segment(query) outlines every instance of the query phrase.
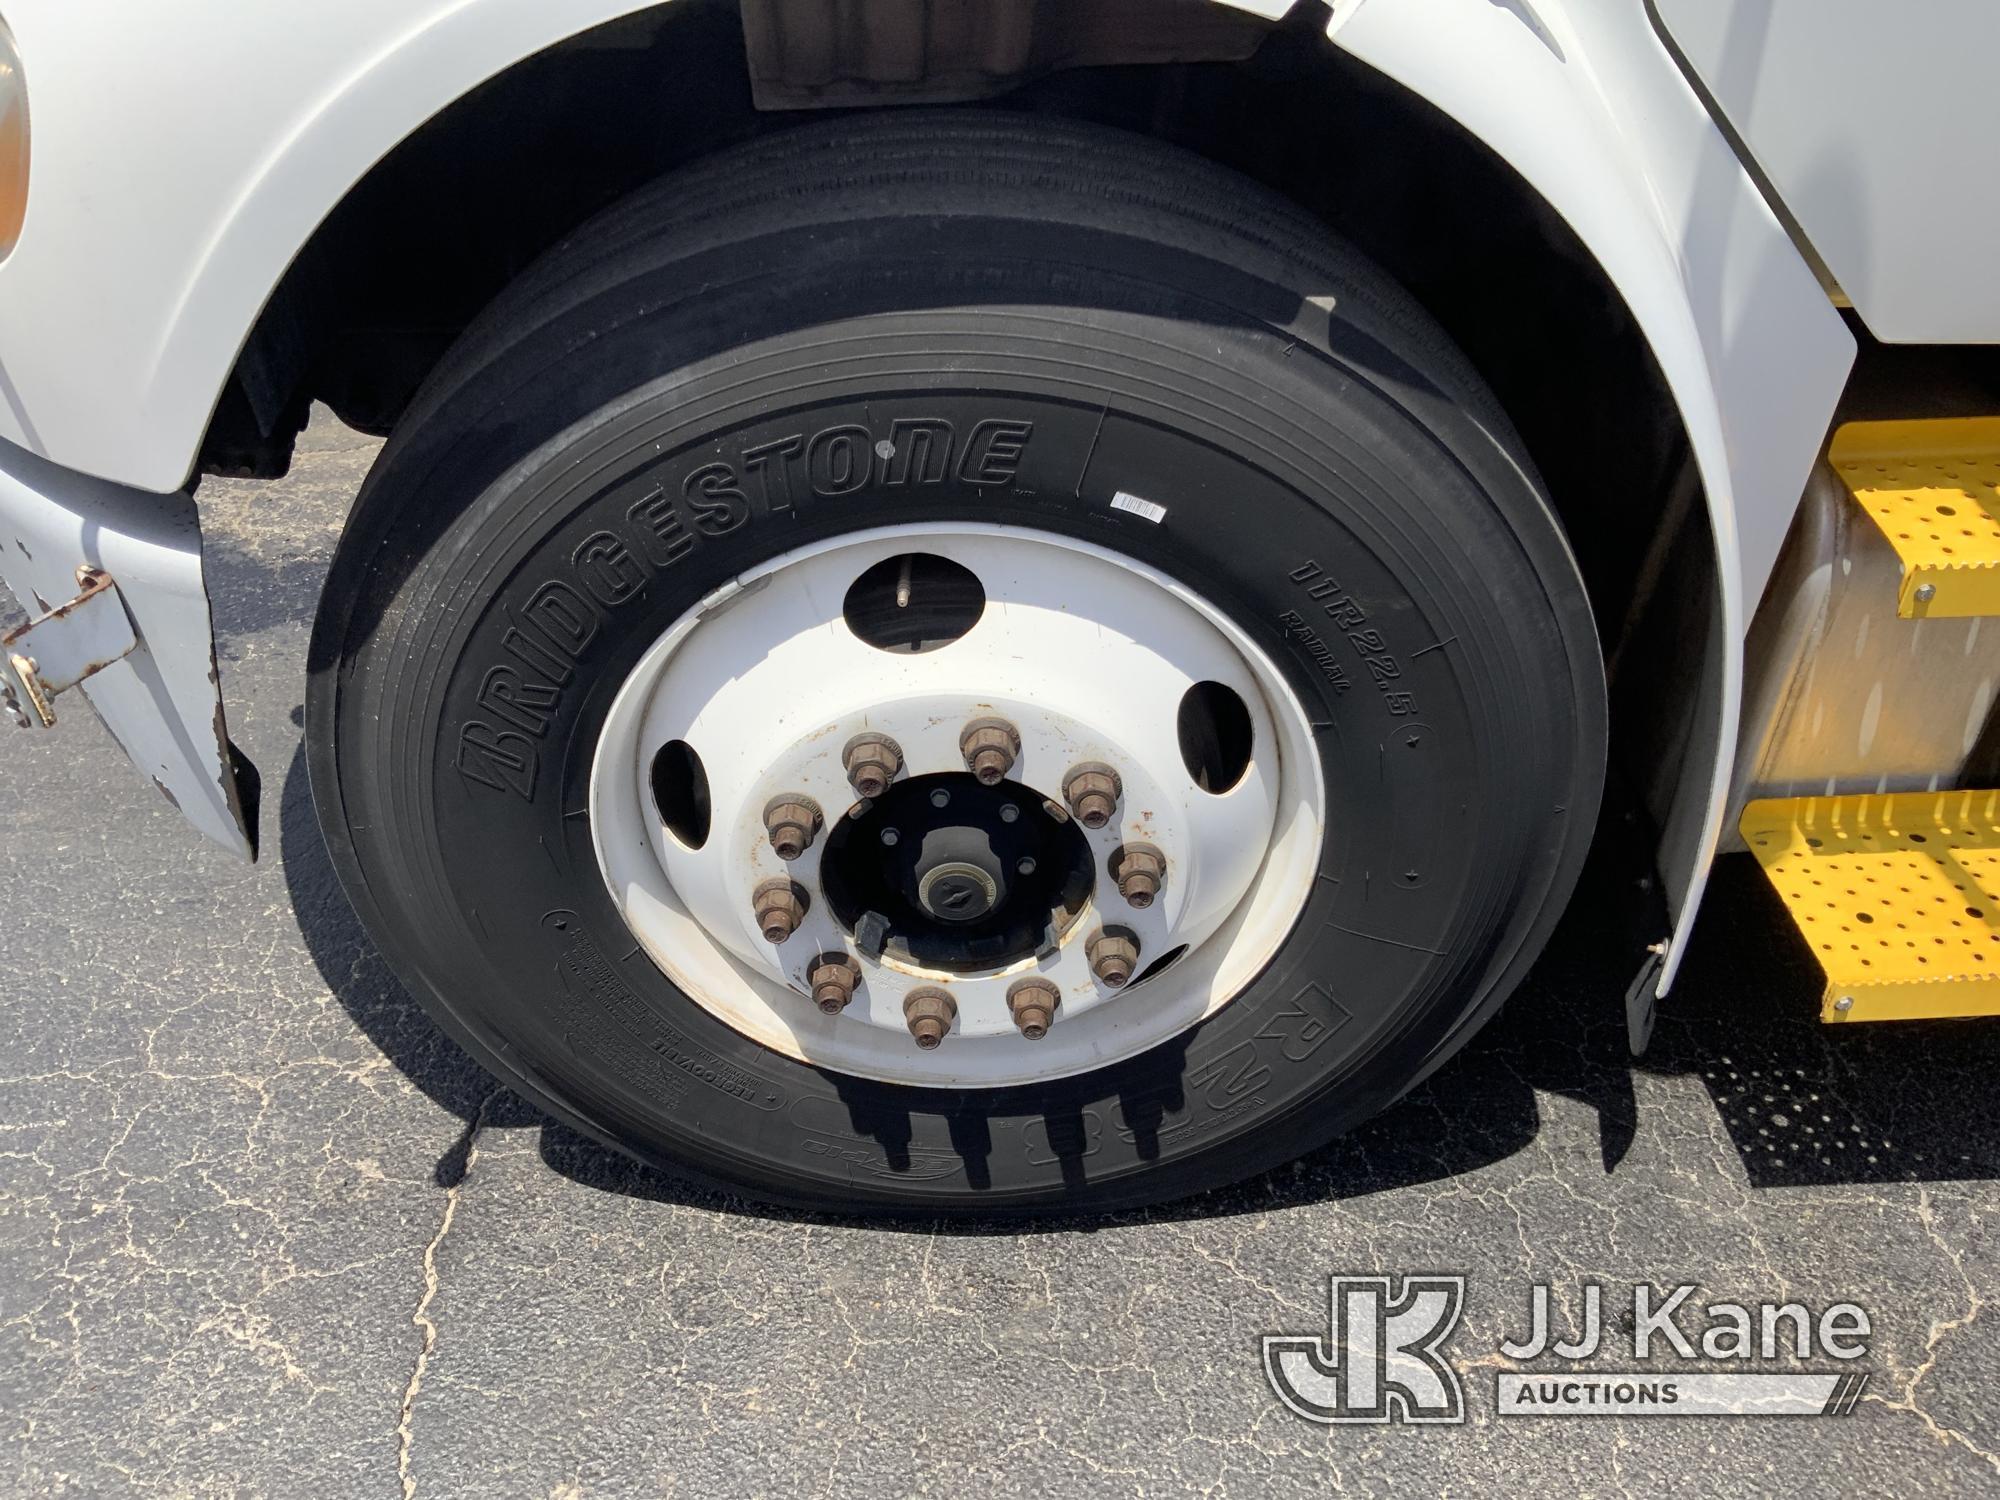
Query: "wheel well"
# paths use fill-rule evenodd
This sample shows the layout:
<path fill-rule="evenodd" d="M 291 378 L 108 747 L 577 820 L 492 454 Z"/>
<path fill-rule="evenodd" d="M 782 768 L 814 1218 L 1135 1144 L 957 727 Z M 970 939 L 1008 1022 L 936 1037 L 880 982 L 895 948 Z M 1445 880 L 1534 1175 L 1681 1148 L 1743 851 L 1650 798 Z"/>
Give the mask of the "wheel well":
<path fill-rule="evenodd" d="M 1620 676 L 1656 681 L 1663 655 L 1701 656 L 1687 644 L 1712 627 L 1703 595 L 1714 579 L 1712 540 L 1699 519 L 1679 415 L 1641 332 L 1588 251 L 1515 171 L 1438 111 L 1329 43 L 1320 5 L 1300 4 L 1241 61 L 1087 66 L 1046 73 L 989 100 L 988 106 L 1085 118 L 1157 136 L 1246 174 L 1305 206 L 1399 278 L 1445 327 L 1495 390 L 1546 480 L 1589 587 L 1601 639 Z M 761 132 L 788 128 L 811 115 L 757 109 L 738 0 L 676 0 L 600 27 L 522 61 L 428 121 L 378 164 L 327 217 L 282 279 L 246 343 L 202 447 L 204 473 L 280 475 L 311 401 L 323 401 L 355 428 L 386 434 L 459 331 L 529 262 L 596 211 L 674 167 Z M 1638 779 L 1663 764 L 1657 726 L 1621 729 L 1651 716 L 1614 714 L 1614 740 L 1645 739 Z M 1213 11 L 1210 0 L 1149 0 L 1150 5 Z"/>

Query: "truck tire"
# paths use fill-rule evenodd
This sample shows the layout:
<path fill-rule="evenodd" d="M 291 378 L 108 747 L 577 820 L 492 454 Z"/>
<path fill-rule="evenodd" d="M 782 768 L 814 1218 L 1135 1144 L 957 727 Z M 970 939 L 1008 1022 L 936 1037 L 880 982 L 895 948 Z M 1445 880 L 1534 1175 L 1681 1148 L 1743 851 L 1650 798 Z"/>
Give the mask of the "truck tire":
<path fill-rule="evenodd" d="M 1606 727 L 1601 663 L 1581 579 L 1521 444 L 1466 361 L 1399 287 L 1298 209 L 1238 177 L 1151 141 L 1075 124 L 975 112 L 859 117 L 772 135 L 643 189 L 551 250 L 462 337 L 384 447 L 342 538 L 313 631 L 308 736 L 314 798 L 347 894 L 409 991 L 496 1076 L 564 1121 L 645 1160 L 749 1196 L 805 1208 L 938 1215 L 1120 1209 L 1212 1188 L 1305 1152 L 1395 1100 L 1462 1046 L 1533 961 L 1573 884 L 1599 803 Z"/>

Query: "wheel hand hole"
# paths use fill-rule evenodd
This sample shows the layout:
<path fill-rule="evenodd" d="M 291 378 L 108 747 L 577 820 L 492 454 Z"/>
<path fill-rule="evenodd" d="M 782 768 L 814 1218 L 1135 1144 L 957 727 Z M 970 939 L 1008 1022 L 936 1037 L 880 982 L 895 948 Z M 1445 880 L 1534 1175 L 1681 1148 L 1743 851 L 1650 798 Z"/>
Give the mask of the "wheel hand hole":
<path fill-rule="evenodd" d="M 979 578 L 961 564 L 931 553 L 904 553 L 883 560 L 866 569 L 850 585 L 842 605 L 845 622 L 856 637 L 879 650 L 914 654 L 938 649 L 966 635 L 981 619 L 986 600 Z"/>
<path fill-rule="evenodd" d="M 687 848 L 698 851 L 705 843 L 712 823 L 709 786 L 701 756 L 686 741 L 674 740 L 662 746 L 655 756 L 649 777 L 658 815 L 672 835 Z"/>
<path fill-rule="evenodd" d="M 1241 780 L 1251 761 L 1253 734 L 1250 712 L 1239 694 L 1221 682 L 1205 681 L 1194 684 L 1183 696 L 1177 714 L 1177 731 L 1182 761 L 1196 785 L 1213 796 L 1228 792 Z"/>
<path fill-rule="evenodd" d="M 1178 961 L 1188 951 L 1187 945 L 1183 944 L 1175 947 L 1162 954 L 1142 969 L 1136 977 L 1125 987 L 1127 992 L 1156 977 Z"/>

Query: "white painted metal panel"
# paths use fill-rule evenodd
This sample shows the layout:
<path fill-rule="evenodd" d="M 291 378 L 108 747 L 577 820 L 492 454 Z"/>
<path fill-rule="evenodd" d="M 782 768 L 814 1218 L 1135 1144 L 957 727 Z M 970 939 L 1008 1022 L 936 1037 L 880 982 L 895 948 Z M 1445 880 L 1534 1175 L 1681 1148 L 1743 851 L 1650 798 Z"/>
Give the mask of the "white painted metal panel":
<path fill-rule="evenodd" d="M 208 839 L 246 859 L 255 857 L 255 801 L 232 756 L 221 701 L 198 522 L 191 496 L 144 493 L 75 474 L 0 442 L 0 572 L 25 613 L 40 614 L 77 594 L 79 567 L 99 568 L 115 582 L 138 645 L 56 701 L 61 716 L 81 710 L 85 698 L 142 774 Z M 0 717 L 0 733 L 21 733 Z"/>
<path fill-rule="evenodd" d="M 2000 74 L 2000 2 L 1974 0 L 1655 0 L 1661 22 L 1871 332 L 1888 342 L 2000 342 L 2000 126 L 1995 122 L 1995 80 Z"/>
<path fill-rule="evenodd" d="M 0 269 L 0 437 L 71 468 L 145 489 L 171 491 L 186 481 L 202 433 L 237 352 L 269 293 L 315 227 L 370 166 L 422 122 L 487 77 L 571 34 L 643 6 L 631 0 L 340 0 L 336 3 L 241 4 L 241 0 L 3 0 L 21 52 L 33 129 L 30 198 L 20 243 Z"/>
<path fill-rule="evenodd" d="M 1689 766 L 1663 834 L 1661 861 L 1677 931 L 1659 982 L 1662 994 L 1674 976 L 1719 837 L 1730 783 L 1742 681 L 1742 637 L 1801 496 L 1853 358 L 1854 343 L 1822 289 L 1640 8 L 1572 0 L 1338 0 L 1330 32 L 1337 43 L 1436 104 L 1499 152 L 1561 214 L 1599 261 L 1645 333 L 1684 419 L 1708 502 L 1721 574 L 1722 651 L 1707 687 L 1715 725 L 1707 763 Z"/>

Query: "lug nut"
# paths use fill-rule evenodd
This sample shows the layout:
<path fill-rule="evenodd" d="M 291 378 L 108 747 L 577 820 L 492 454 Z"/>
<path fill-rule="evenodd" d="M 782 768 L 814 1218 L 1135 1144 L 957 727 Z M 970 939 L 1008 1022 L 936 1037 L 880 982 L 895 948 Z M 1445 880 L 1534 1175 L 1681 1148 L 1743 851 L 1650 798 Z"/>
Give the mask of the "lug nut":
<path fill-rule="evenodd" d="M 1120 779 L 1114 770 L 1100 763 L 1085 763 L 1071 768 L 1063 783 L 1063 797 L 1075 819 L 1088 829 L 1101 829 L 1112 820 L 1122 789 Z"/>
<path fill-rule="evenodd" d="M 1007 1001 L 1014 1020 L 1023 1037 L 1031 1041 L 1042 1039 L 1052 1024 L 1060 999 L 1060 992 L 1052 982 L 1044 978 L 1034 977 L 1020 981 L 1008 990 Z"/>
<path fill-rule="evenodd" d="M 1100 983 L 1113 988 L 1123 987 L 1130 979 L 1138 966 L 1139 947 L 1136 937 L 1124 928 L 1107 928 L 1092 937 L 1087 945 L 1086 953 L 1094 974 Z"/>
<path fill-rule="evenodd" d="M 957 1004 L 946 990 L 927 987 L 913 990 L 906 996 L 903 1007 L 908 1027 L 918 1046 L 926 1051 L 937 1048 L 957 1017 Z"/>
<path fill-rule="evenodd" d="M 858 966 L 844 952 L 818 955 L 809 968 L 808 979 L 814 1003 L 824 1013 L 830 1016 L 839 1015 L 851 1002 L 860 978 Z"/>
<path fill-rule="evenodd" d="M 812 799 L 801 794 L 788 794 L 774 799 L 765 810 L 764 821 L 773 849 L 781 859 L 789 862 L 800 858 L 810 847 L 823 824 L 823 817 L 819 807 Z"/>
<path fill-rule="evenodd" d="M 980 718 L 969 722 L 962 733 L 960 748 L 968 768 L 981 785 L 995 786 L 1008 775 L 1021 754 L 1021 741 L 1017 730 L 1005 720 L 996 718 Z"/>
<path fill-rule="evenodd" d="M 753 910 L 758 927 L 767 943 L 779 944 L 789 939 L 803 920 L 809 905 L 809 899 L 803 887 L 786 878 L 781 877 L 761 882 L 753 893 Z"/>
<path fill-rule="evenodd" d="M 1135 909 L 1150 908 L 1164 883 L 1166 874 L 1166 861 L 1158 850 L 1147 844 L 1127 844 L 1114 851 L 1108 865 L 1109 872 L 1125 902 Z"/>
<path fill-rule="evenodd" d="M 870 800 L 881 796 L 902 767 L 903 757 L 899 746 L 892 740 L 883 735 L 865 734 L 849 742 L 844 751 L 844 768 L 857 795 Z"/>

